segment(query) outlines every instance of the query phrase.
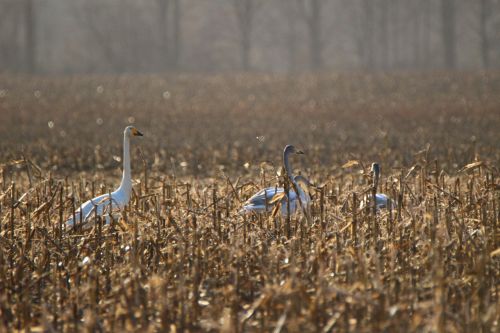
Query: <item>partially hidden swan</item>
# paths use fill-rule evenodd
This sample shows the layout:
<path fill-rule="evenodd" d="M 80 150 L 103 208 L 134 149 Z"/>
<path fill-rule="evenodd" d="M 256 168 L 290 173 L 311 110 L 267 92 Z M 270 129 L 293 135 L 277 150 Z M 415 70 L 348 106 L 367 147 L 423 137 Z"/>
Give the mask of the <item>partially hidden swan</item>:
<path fill-rule="evenodd" d="M 311 201 L 310 197 L 304 188 L 308 186 L 313 186 L 308 179 L 301 175 L 293 176 L 292 170 L 289 161 L 289 156 L 292 154 L 302 154 L 304 153 L 291 145 L 287 145 L 284 150 L 283 155 L 283 164 L 287 175 L 291 182 L 293 182 L 295 186 L 291 185 L 289 191 L 290 200 L 287 200 L 284 188 L 280 187 L 269 187 L 261 190 L 248 199 L 243 205 L 242 212 L 254 212 L 259 213 L 270 212 L 274 210 L 277 203 L 281 203 L 281 212 L 282 216 L 287 216 L 289 211 L 292 215 L 300 205 L 299 201 L 299 197 L 305 211 L 309 208 Z M 298 191 L 298 196 L 293 188 L 295 187 Z M 288 206 L 287 202 L 290 202 L 290 210 L 288 210 Z"/>
<path fill-rule="evenodd" d="M 397 203 L 385 194 L 381 193 L 375 193 L 375 205 L 377 210 L 384 209 L 389 209 L 391 204 L 394 208 Z M 371 170 L 372 175 L 373 173 L 373 187 L 375 187 L 375 191 L 377 189 L 379 180 L 380 172 L 380 167 L 378 163 L 372 163 Z M 370 195 L 361 202 L 360 208 L 362 209 L 366 207 L 372 200 L 371 195 Z"/>
<path fill-rule="evenodd" d="M 80 205 L 73 215 L 65 222 L 68 227 L 72 227 L 76 224 L 84 223 L 95 216 L 95 214 L 102 217 L 105 214 L 109 214 L 109 207 L 111 207 L 113 211 L 122 210 L 128 203 L 130 199 L 132 187 L 130 157 L 130 138 L 134 136 L 142 136 L 144 135 L 133 126 L 129 126 L 124 129 L 123 150 L 123 173 L 121 183 L 119 187 L 115 191 L 110 194 L 104 194 L 91 199 Z"/>

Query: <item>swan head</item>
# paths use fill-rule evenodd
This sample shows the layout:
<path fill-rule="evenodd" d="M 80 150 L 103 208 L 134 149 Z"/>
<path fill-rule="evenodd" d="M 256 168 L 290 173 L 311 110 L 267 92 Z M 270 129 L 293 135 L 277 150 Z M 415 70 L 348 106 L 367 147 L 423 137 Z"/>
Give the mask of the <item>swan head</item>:
<path fill-rule="evenodd" d="M 298 149 L 294 146 L 292 145 L 287 145 L 284 150 L 284 153 L 285 155 L 290 154 L 304 154 L 304 152 Z"/>
<path fill-rule="evenodd" d="M 372 163 L 371 167 L 371 171 L 375 177 L 378 177 L 380 173 L 380 167 L 378 163 Z"/>
<path fill-rule="evenodd" d="M 125 135 L 129 137 L 134 136 L 143 136 L 143 134 L 133 126 L 129 126 L 125 128 L 124 133 Z"/>

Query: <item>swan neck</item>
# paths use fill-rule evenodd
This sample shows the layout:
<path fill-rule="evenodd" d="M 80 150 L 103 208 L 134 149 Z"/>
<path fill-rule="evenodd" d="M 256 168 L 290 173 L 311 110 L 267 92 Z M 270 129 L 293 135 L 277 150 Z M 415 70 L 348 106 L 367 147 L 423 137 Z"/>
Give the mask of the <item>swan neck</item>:
<path fill-rule="evenodd" d="M 126 191 L 126 193 L 129 193 L 131 189 L 132 185 L 131 181 L 130 148 L 130 139 L 125 133 L 124 137 L 123 148 L 123 173 L 120 188 Z"/>
<path fill-rule="evenodd" d="M 379 174 L 377 171 L 374 175 L 373 184 L 373 186 L 375 189 L 376 190 L 378 186 L 379 180 Z"/>
<path fill-rule="evenodd" d="M 292 169 L 289 162 L 289 156 L 290 152 L 287 150 L 285 150 L 283 154 L 283 162 L 288 178 L 289 176 L 290 181 L 294 182 L 293 176 Z"/>
<path fill-rule="evenodd" d="M 306 194 L 304 190 L 301 186 L 300 182 L 295 182 L 296 187 L 298 192 L 300 193 L 297 193 L 301 196 L 305 196 L 305 194 Z"/>

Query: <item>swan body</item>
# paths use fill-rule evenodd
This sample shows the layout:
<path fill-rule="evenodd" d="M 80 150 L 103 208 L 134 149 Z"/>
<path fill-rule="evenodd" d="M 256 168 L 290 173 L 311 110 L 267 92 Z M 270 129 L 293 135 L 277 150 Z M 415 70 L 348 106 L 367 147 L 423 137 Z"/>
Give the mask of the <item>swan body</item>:
<path fill-rule="evenodd" d="M 397 203 L 385 194 L 381 193 L 376 193 L 375 198 L 375 205 L 377 210 L 385 209 L 389 209 L 390 202 L 393 208 Z M 373 185 L 376 189 L 378 186 L 380 171 L 380 167 L 378 163 L 372 163 L 371 171 L 373 174 Z M 368 195 L 361 203 L 360 208 L 363 209 L 370 203 L 372 199 L 372 195 Z"/>
<path fill-rule="evenodd" d="M 120 186 L 110 194 L 104 194 L 91 199 L 80 205 L 78 209 L 75 211 L 74 218 L 72 215 L 66 222 L 67 227 L 73 227 L 77 223 L 83 223 L 93 218 L 96 214 L 102 217 L 106 215 L 107 216 L 106 221 L 109 222 L 109 215 L 113 212 L 111 211 L 123 210 L 128 203 L 130 199 L 132 187 L 130 157 L 130 138 L 133 136 L 142 136 L 144 135 L 133 126 L 129 126 L 124 129 L 123 150 L 123 173 Z"/>
<path fill-rule="evenodd" d="M 308 193 L 304 191 L 302 187 L 298 183 L 298 177 L 306 178 L 302 176 L 297 176 L 293 179 L 296 183 L 299 194 L 299 197 L 294 190 L 289 190 L 289 200 L 287 200 L 286 194 L 284 188 L 278 187 L 269 187 L 261 190 L 246 201 L 243 207 L 243 211 L 248 212 L 254 212 L 258 213 L 271 212 L 275 207 L 278 202 L 281 204 L 281 212 L 282 216 L 287 216 L 288 212 L 288 202 L 290 202 L 290 214 L 294 214 L 299 206 L 300 208 L 299 198 L 305 210 L 309 209 L 311 203 L 311 199 Z M 267 212 L 266 209 L 266 198 L 267 200 Z"/>
<path fill-rule="evenodd" d="M 389 209 L 389 202 L 392 200 L 386 195 L 381 193 L 377 193 L 376 196 L 376 205 L 377 209 L 381 209 L 385 208 Z"/>
<path fill-rule="evenodd" d="M 292 169 L 289 163 L 289 158 L 290 154 L 302 154 L 304 153 L 291 145 L 287 145 L 284 150 L 283 155 L 283 163 L 287 176 L 293 183 L 289 191 L 290 198 L 287 200 L 286 194 L 284 188 L 279 187 L 270 187 L 260 190 L 246 201 L 243 205 L 242 212 L 251 212 L 262 213 L 266 212 L 266 207 L 268 212 L 272 211 L 278 202 L 281 204 L 281 213 L 284 217 L 288 215 L 288 211 L 292 214 L 296 211 L 298 206 L 300 206 L 299 197 L 305 211 L 310 206 L 311 200 L 308 194 L 303 189 L 301 185 L 313 186 L 305 177 L 298 175 L 293 177 Z M 295 187 L 299 191 L 298 196 L 293 188 Z M 290 211 L 288 208 L 288 201 L 290 204 Z"/>
<path fill-rule="evenodd" d="M 376 193 L 375 200 L 376 207 L 377 211 L 384 209 L 389 209 L 389 202 L 391 202 L 392 208 L 392 209 L 396 208 L 397 204 L 397 203 L 388 196 L 384 194 L 380 193 Z M 366 207 L 371 205 L 371 195 L 367 195 L 361 202 L 360 207 L 360 209 L 365 209 Z"/>

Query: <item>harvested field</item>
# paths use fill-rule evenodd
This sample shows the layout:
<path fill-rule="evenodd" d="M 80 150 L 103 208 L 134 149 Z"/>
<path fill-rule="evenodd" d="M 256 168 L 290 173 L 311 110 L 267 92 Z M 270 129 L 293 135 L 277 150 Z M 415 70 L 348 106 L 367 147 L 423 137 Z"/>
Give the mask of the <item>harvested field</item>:
<path fill-rule="evenodd" d="M 3 330 L 61 331 L 282 332 L 492 332 L 500 330 L 500 74 L 468 73 L 450 75 L 446 73 L 406 74 L 296 76 L 238 75 L 121 76 L 45 77 L 0 76 L 0 324 Z M 285 144 L 294 144 L 307 154 L 293 157 L 291 165 L 323 189 L 311 192 L 314 200 L 310 220 L 297 213 L 290 218 L 238 214 L 244 201 L 262 187 L 280 185 L 281 154 Z M 131 123 L 146 135 L 132 142 L 132 176 L 135 184 L 131 203 L 118 219 L 107 226 L 97 221 L 90 229 L 67 230 L 64 222 L 80 202 L 114 189 L 119 184 L 123 128 Z M 395 200 L 395 208 L 375 213 L 370 206 L 360 210 L 359 203 L 372 192 L 369 165 L 376 160 L 382 168 L 379 190 Z"/>

